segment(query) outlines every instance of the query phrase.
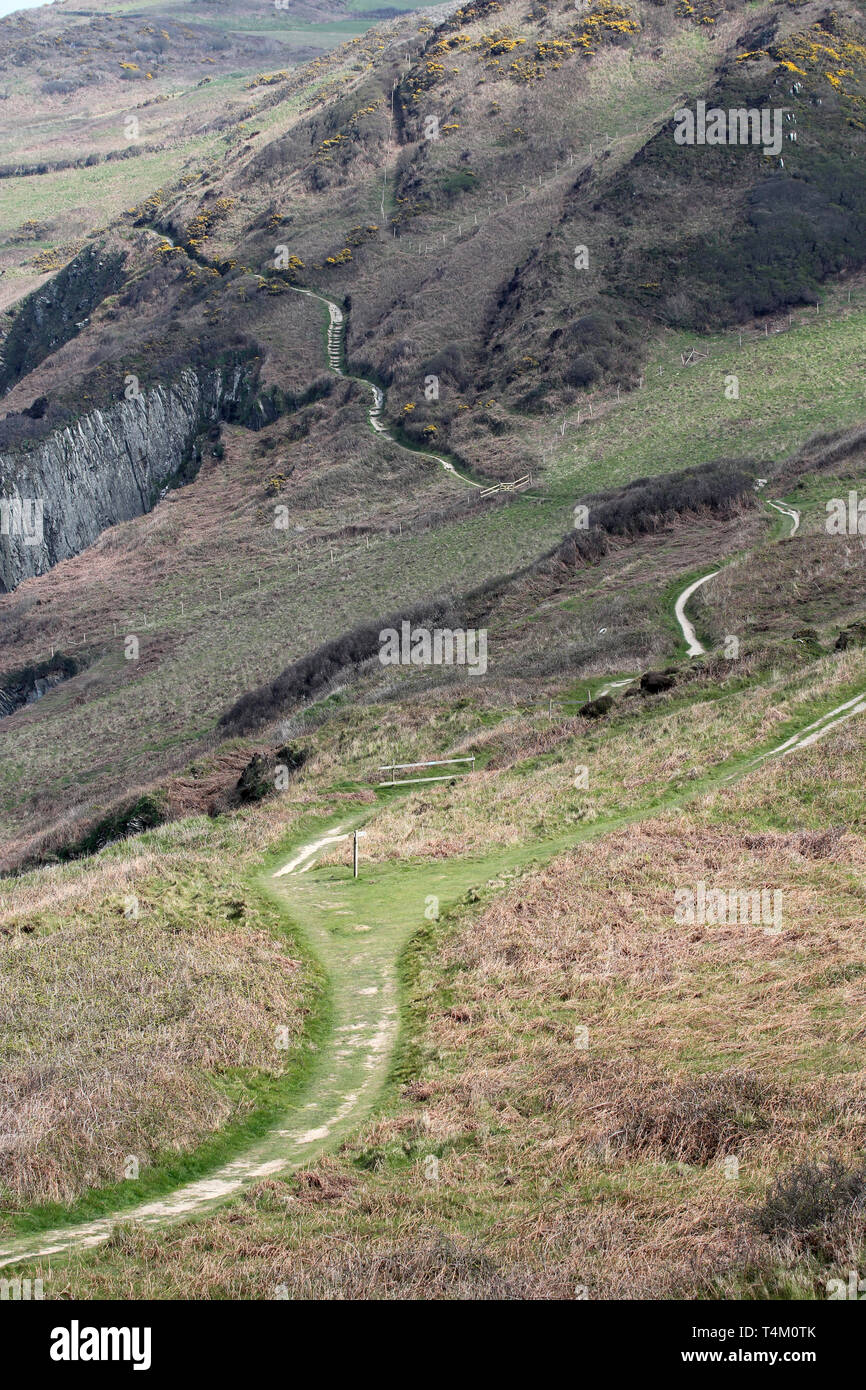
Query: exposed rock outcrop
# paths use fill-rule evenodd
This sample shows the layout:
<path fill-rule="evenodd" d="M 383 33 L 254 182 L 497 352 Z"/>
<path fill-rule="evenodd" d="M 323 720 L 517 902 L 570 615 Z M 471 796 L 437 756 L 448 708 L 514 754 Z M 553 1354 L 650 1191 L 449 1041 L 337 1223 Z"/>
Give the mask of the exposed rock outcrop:
<path fill-rule="evenodd" d="M 34 703 L 58 685 L 76 674 L 81 668 L 81 663 L 75 658 L 58 653 L 48 660 L 10 671 L 0 679 L 0 719 L 6 717 L 22 706 Z"/>
<path fill-rule="evenodd" d="M 9 316 L 10 322 L 0 350 L 0 392 L 4 392 L 53 352 L 77 334 L 95 308 L 108 295 L 118 290 L 123 282 L 126 256 L 122 250 L 97 241 L 87 246 L 46 284 L 26 297 Z"/>
<path fill-rule="evenodd" d="M 107 527 L 147 512 L 155 505 L 164 489 L 194 478 L 200 461 L 196 437 L 217 419 L 244 417 L 254 391 L 254 365 L 247 359 L 201 372 L 187 367 L 172 384 L 149 387 L 134 399 L 121 401 L 104 410 L 95 410 L 26 451 L 0 455 L 0 592 L 11 592 L 23 579 L 43 573 L 61 560 L 82 552 Z M 10 499 L 42 500 L 42 528 L 35 525 L 35 508 L 25 506 L 23 525 L 10 508 Z"/>

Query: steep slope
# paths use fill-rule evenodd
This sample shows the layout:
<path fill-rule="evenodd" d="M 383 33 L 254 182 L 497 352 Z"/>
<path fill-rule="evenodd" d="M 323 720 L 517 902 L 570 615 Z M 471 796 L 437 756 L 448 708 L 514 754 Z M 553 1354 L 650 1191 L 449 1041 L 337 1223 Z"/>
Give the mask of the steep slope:
<path fill-rule="evenodd" d="M 866 415 L 862 387 L 866 262 L 862 169 L 866 28 L 861 4 L 476 0 L 379 22 L 361 37 L 349 9 L 293 11 L 292 24 L 347 23 L 347 42 L 296 70 L 279 13 L 145 1 L 131 15 L 75 14 L 64 0 L 47 18 L 0 27 L 0 62 L 21 71 L 13 114 L 46 82 L 87 81 L 54 93 L 35 149 L 46 170 L 0 180 L 49 204 L 70 174 L 70 203 L 28 229 L 13 198 L 5 251 L 13 309 L 2 322 L 0 609 L 0 999 L 9 1016 L 0 1102 L 0 1263 L 20 1264 L 58 1297 L 820 1297 L 866 1253 L 862 1040 L 863 718 L 866 713 Z M 483 637 L 484 663 L 383 662 L 385 629 L 409 626 Z M 73 113 L 99 78 L 105 97 L 86 125 L 95 163 L 65 171 Z M 127 91 L 154 91 L 136 111 L 152 147 L 122 160 L 116 126 Z M 45 505 L 44 530 L 34 545 L 11 524 L 25 499 Z M 680 141 L 711 123 L 702 102 L 746 141 Z M 351 832 L 362 826 L 360 877 L 350 866 Z M 262 52 L 281 67 L 249 71 Z"/>
<path fill-rule="evenodd" d="M 32 366 L 15 348 L 40 305 L 23 300 L 6 333 L 7 369 L 23 369 L 0 425 L 5 487 L 25 498 L 40 486 L 49 498 L 45 549 L 5 543 L 7 585 L 102 536 L 96 548 L 0 603 L 9 670 L 67 651 L 83 656 L 88 672 L 16 718 L 18 790 L 6 793 L 10 837 L 57 813 L 41 767 L 46 721 L 65 720 L 64 777 L 72 780 L 99 747 L 92 791 L 72 811 L 82 815 L 188 758 L 234 700 L 326 642 L 386 613 L 459 597 L 535 562 L 570 530 L 575 502 L 631 480 L 725 458 L 748 457 L 766 473 L 817 428 L 853 424 L 863 416 L 852 373 L 858 359 L 859 281 L 826 298 L 821 316 L 796 307 L 830 271 L 852 270 L 863 257 L 858 191 L 848 177 L 859 145 L 859 8 L 829 16 L 817 5 L 700 11 L 662 5 L 524 8 L 488 0 L 431 23 L 400 17 L 281 82 L 260 85 L 262 128 L 235 130 L 225 152 L 142 196 L 111 228 L 108 242 L 124 256 L 123 283 L 100 290 L 83 320 L 58 313 Z M 689 148 L 675 144 L 672 110 L 700 99 L 773 103 L 779 97 L 801 122 L 780 161 L 750 146 Z M 693 265 L 713 262 L 714 238 L 743 254 L 768 208 L 786 233 L 779 241 L 797 271 L 786 278 L 748 262 L 749 301 L 732 284 L 713 306 Z M 369 430 L 369 388 L 329 372 L 322 306 L 294 290 L 312 289 L 343 305 L 346 367 L 383 388 L 388 431 L 415 453 Z M 622 631 L 588 615 L 578 638 L 538 669 L 610 669 Z M 165 436 L 130 452 L 98 422 L 130 420 L 189 391 L 194 402 Z M 62 474 L 114 477 L 121 445 L 116 505 L 88 508 L 87 524 L 64 524 Z M 469 497 L 459 477 L 446 475 L 430 455 L 446 456 L 477 481 L 533 476 L 531 496 Z M 750 323 L 719 333 L 717 323 L 787 303 L 794 307 L 765 340 Z M 147 524 L 111 533 L 102 528 L 153 506 L 166 486 L 196 474 L 196 483 L 167 496 Z M 660 655 L 668 633 L 641 615 L 628 652 Z M 135 706 L 135 737 L 119 747 L 113 731 Z M 642 282 L 666 256 L 662 296 Z M 743 399 L 728 396 L 735 347 Z M 833 44 L 845 76 L 817 61 Z M 87 457 L 69 440 L 104 439 Z M 124 657 L 128 635 L 138 638 L 140 661 Z M 212 390 L 215 370 L 236 384 Z M 804 211 L 790 212 L 791 182 Z"/>
<path fill-rule="evenodd" d="M 816 1293 L 863 1224 L 839 1192 L 819 1247 L 810 1242 L 809 1209 L 800 1213 L 793 1243 L 764 1200 L 770 1183 L 832 1143 L 842 1175 L 856 1170 L 859 1121 L 850 1119 L 863 1078 L 849 1007 L 858 994 L 856 872 L 864 858 L 858 799 L 863 749 L 852 726 L 819 718 L 852 686 L 863 716 L 863 649 L 813 654 L 792 670 L 704 668 L 689 701 L 680 692 L 620 705 L 607 726 L 531 709 L 493 712 L 439 695 L 404 706 L 332 707 L 308 781 L 214 831 L 199 818 L 87 864 L 18 879 L 2 920 L 11 927 L 38 893 L 34 954 L 50 948 L 57 889 L 88 918 L 116 907 L 117 888 L 140 888 L 149 914 L 173 892 L 153 872 L 193 848 L 198 875 L 216 873 L 213 844 L 230 836 L 245 858 L 269 845 L 272 890 L 334 974 L 334 1023 L 294 1109 L 241 1155 L 156 1199 L 133 1184 L 98 1191 L 88 1220 L 56 1226 L 57 1209 L 11 1214 L 0 1260 L 14 1264 L 50 1251 L 52 1276 L 69 1291 L 129 1292 L 129 1280 L 176 1295 L 194 1278 L 199 1295 L 272 1296 L 278 1268 L 294 1294 L 356 1291 L 382 1256 L 391 1260 L 392 1290 L 475 1296 L 461 1282 L 442 1288 L 451 1259 L 413 1261 L 393 1225 L 398 1208 L 413 1231 L 433 1227 L 461 1250 L 470 1237 L 482 1244 L 476 1294 L 549 1297 L 577 1278 L 605 1297 L 626 1277 L 638 1296 L 736 1295 L 743 1286 L 770 1297 L 778 1279 Z M 364 772 L 396 736 L 429 754 L 448 726 L 479 759 L 475 773 L 451 786 L 369 797 L 347 788 L 346 773 Z M 784 897 L 784 912 L 740 926 L 711 919 L 686 932 L 674 912 L 675 889 L 702 876 Z M 376 1117 L 364 1120 L 393 1043 L 395 952 L 414 928 L 418 938 L 401 968 L 411 1024 Z M 339 1260 L 323 1283 L 316 1261 L 333 1222 L 354 1232 L 353 1256 Z M 288 824 L 330 799 L 343 801 L 341 820 L 310 823 L 278 852 Z M 362 880 L 353 880 L 346 859 L 348 832 L 363 816 L 367 829 Z M 777 584 L 792 554 L 782 542 L 764 549 L 760 561 Z M 248 1239 L 242 1264 L 200 1257 L 229 1250 L 238 1225 Z M 284 1212 L 309 1186 L 329 1195 L 326 1208 Z M 600 1228 L 614 1244 L 614 1269 L 595 1255 Z M 693 1258 L 706 1228 L 715 1234 L 711 1261 Z M 111 1238 L 115 1219 L 137 1221 L 129 1236 Z M 318 1156 L 365 1120 L 332 1159 Z M 588 784 L 572 778 L 577 758 L 587 758 Z M 106 1177 L 117 1167 L 116 1146 L 102 1158 Z M 803 793 L 820 785 L 803 825 Z M 212 1210 L 252 1187 L 223 1217 Z M 178 1225 L 189 1215 L 209 1217 L 207 1227 Z M 767 1028 L 781 993 L 788 1012 Z M 660 1223 L 671 1223 L 667 1242 L 652 1241 Z M 218 907 L 250 914 L 244 898 Z M 618 1193 L 612 1214 L 598 1198 Z"/>

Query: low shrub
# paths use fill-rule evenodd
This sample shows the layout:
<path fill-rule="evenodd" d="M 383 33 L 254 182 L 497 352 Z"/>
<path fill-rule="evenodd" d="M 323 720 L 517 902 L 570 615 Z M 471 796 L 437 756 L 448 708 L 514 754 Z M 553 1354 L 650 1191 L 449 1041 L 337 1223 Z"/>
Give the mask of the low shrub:
<path fill-rule="evenodd" d="M 95 853 L 113 842 L 155 827 L 165 822 L 168 817 L 168 805 L 163 793 L 142 793 L 135 799 L 123 803 L 91 825 L 78 839 L 59 848 L 56 855 L 60 859 L 66 861 Z"/>
<path fill-rule="evenodd" d="M 754 1214 L 755 1223 L 764 1234 L 804 1234 L 852 1214 L 866 1212 L 866 1162 L 849 1169 L 837 1157 L 831 1157 L 823 1164 L 808 1161 L 799 1164 L 773 1183 L 763 1203 Z"/>

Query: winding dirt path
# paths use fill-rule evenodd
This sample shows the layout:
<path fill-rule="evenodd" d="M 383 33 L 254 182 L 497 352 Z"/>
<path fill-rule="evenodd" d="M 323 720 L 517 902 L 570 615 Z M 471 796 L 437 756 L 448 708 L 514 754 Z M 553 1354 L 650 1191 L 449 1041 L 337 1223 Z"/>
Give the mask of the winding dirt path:
<path fill-rule="evenodd" d="M 687 645 L 687 655 L 692 656 L 704 654 L 706 650 L 698 638 L 694 627 L 685 614 L 685 605 L 692 594 L 705 584 L 720 571 L 716 570 L 690 583 L 681 593 L 676 601 L 674 613 Z"/>
<path fill-rule="evenodd" d="M 580 840 L 608 833 L 620 823 L 603 821 L 553 842 L 533 842 L 479 859 L 459 859 L 407 866 L 389 863 L 367 865 L 360 880 L 353 880 L 349 863 L 320 864 L 321 854 L 348 840 L 352 831 L 339 822 L 298 849 L 262 883 L 304 935 L 328 973 L 331 1028 L 302 1091 L 292 1107 L 249 1150 L 202 1179 L 185 1184 L 170 1194 L 91 1221 L 5 1240 L 0 1248 L 0 1268 L 100 1245 L 109 1239 L 116 1227 L 130 1223 L 163 1228 L 209 1211 L 260 1179 L 297 1170 L 358 1126 L 370 1112 L 385 1080 L 398 1029 L 397 963 L 404 946 L 421 924 L 432 895 L 441 911 L 476 884 L 490 880 L 517 861 L 538 862 L 539 854 L 553 856 Z M 847 720 L 866 713 L 865 690 L 819 717 L 778 745 L 717 779 L 721 784 L 747 774 L 771 758 L 787 756 L 816 742 Z M 663 806 L 655 805 L 645 814 L 655 816 Z"/>
<path fill-rule="evenodd" d="M 396 962 L 404 940 L 420 920 L 370 924 L 354 921 L 350 872 L 344 866 L 327 868 L 307 879 L 321 852 L 350 837 L 339 824 L 330 831 L 300 848 L 269 879 L 270 890 L 293 920 L 301 918 L 303 934 L 329 974 L 331 1027 L 327 1041 L 320 1047 L 308 1082 L 297 1103 L 242 1155 L 218 1168 L 206 1178 L 187 1183 L 167 1195 L 92 1221 L 1 1241 L 0 1266 L 104 1244 L 118 1224 L 134 1223 L 149 1227 L 163 1227 L 204 1212 L 225 1201 L 253 1182 L 300 1167 L 367 1115 L 382 1085 L 398 1026 Z"/>
<path fill-rule="evenodd" d="M 619 679 L 613 679 L 605 683 L 594 695 L 593 699 L 597 700 L 612 692 L 625 687 L 635 682 L 640 677 L 636 676 L 632 676 Z"/>
<path fill-rule="evenodd" d="M 345 315 L 340 306 L 319 292 L 297 286 L 291 286 L 295 292 L 317 299 L 329 308 L 329 322 L 327 332 L 327 353 L 328 365 L 334 373 L 346 379 L 362 383 L 371 390 L 373 399 L 368 415 L 369 422 L 376 432 L 397 446 L 416 456 L 432 459 L 444 469 L 468 486 L 480 489 L 485 485 L 461 473 L 452 461 L 446 457 L 426 450 L 411 448 L 403 443 L 390 433 L 382 419 L 385 402 L 385 394 L 382 388 L 368 378 L 347 372 L 343 366 L 344 352 Z"/>
<path fill-rule="evenodd" d="M 209 1176 L 183 1185 L 166 1195 L 90 1221 L 5 1240 L 0 1248 L 0 1268 L 103 1245 L 118 1226 L 129 1223 L 162 1228 L 208 1212 L 259 1180 L 300 1168 L 358 1126 L 370 1112 L 385 1080 L 399 1025 L 397 965 L 403 947 L 420 925 L 432 893 L 443 907 L 489 875 L 514 862 L 514 851 L 478 860 L 450 860 L 404 868 L 387 865 L 370 866 L 360 892 L 346 864 L 319 865 L 320 856 L 348 839 L 352 831 L 339 822 L 296 850 L 268 879 L 266 889 L 300 930 L 328 974 L 331 1026 L 298 1099 L 265 1135 L 236 1158 L 215 1169 Z M 717 780 L 727 782 L 776 757 L 784 757 L 815 742 L 846 721 L 866 712 L 866 692 L 862 692 L 820 717 L 778 745 Z M 384 392 L 375 383 L 343 370 L 345 316 L 339 306 L 317 291 L 292 287 L 328 306 L 327 358 L 334 373 L 366 384 L 373 394 L 368 416 L 373 429 L 404 449 L 383 424 Z M 689 598 L 720 571 L 715 570 L 692 582 L 678 595 L 674 611 L 691 657 L 706 652 L 684 610 Z M 520 852 L 527 863 L 543 849 L 553 854 L 587 836 L 585 831 L 558 841 L 528 843 Z M 483 486 L 461 474 L 447 457 L 415 449 L 472 487 Z M 800 512 L 782 503 L 769 503 L 793 521 L 791 536 L 799 529 Z M 598 695 L 629 685 L 636 677 L 608 681 Z M 588 833 L 598 836 L 616 828 L 616 822 L 600 822 Z M 646 814 L 658 815 L 659 804 Z"/>
<path fill-rule="evenodd" d="M 686 656 L 695 656 L 705 654 L 706 649 L 698 638 L 693 625 L 685 614 L 685 605 L 694 592 L 705 584 L 720 571 L 716 570 L 687 585 L 676 600 L 674 612 L 687 646 Z M 779 501 L 768 500 L 767 504 L 791 520 L 792 526 L 788 539 L 796 534 L 801 523 L 801 514 L 799 510 Z"/>
<path fill-rule="evenodd" d="M 768 505 L 772 507 L 790 519 L 794 523 L 788 537 L 795 535 L 799 528 L 801 519 L 801 512 L 787 504 L 776 501 L 768 501 Z"/>

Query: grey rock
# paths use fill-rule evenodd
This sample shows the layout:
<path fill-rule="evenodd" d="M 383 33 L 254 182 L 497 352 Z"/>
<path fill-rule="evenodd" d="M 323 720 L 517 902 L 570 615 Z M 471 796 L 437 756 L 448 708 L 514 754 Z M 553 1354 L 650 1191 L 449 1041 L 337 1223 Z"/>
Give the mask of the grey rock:
<path fill-rule="evenodd" d="M 188 368 L 170 385 L 149 387 L 134 399 L 120 401 L 106 410 L 95 410 L 26 451 L 0 454 L 0 499 L 42 499 L 44 510 L 42 540 L 30 545 L 22 534 L 0 535 L 0 592 L 10 592 L 26 578 L 45 573 L 51 566 L 88 548 L 106 528 L 150 511 L 169 487 L 191 480 L 197 470 L 195 442 L 201 431 L 243 399 L 246 379 L 244 365 L 236 364 L 199 372 Z"/>

